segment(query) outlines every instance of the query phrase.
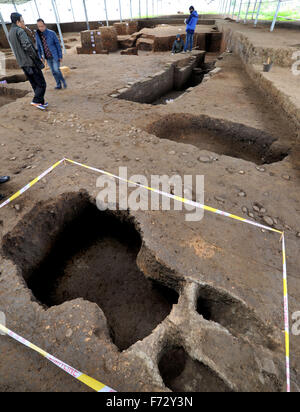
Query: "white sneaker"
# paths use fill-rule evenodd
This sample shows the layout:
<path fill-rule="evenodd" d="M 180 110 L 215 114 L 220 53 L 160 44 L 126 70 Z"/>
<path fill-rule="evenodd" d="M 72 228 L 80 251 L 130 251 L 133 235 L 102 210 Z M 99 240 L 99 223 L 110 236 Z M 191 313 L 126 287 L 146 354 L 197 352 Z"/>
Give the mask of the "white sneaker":
<path fill-rule="evenodd" d="M 42 111 L 46 110 L 46 107 L 40 104 L 39 104 L 32 102 L 31 105 L 39 109 L 40 110 L 44 110 Z"/>

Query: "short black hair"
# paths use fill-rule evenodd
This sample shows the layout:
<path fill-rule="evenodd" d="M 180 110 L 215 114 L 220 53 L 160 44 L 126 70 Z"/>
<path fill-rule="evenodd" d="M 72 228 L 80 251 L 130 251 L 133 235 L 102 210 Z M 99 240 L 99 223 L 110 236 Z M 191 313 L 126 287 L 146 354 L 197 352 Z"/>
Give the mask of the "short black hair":
<path fill-rule="evenodd" d="M 40 17 L 37 21 L 37 23 L 40 22 L 44 24 L 45 24 L 45 21 L 41 18 Z"/>
<path fill-rule="evenodd" d="M 194 12 L 195 8 L 192 6 L 190 6 L 189 10 L 193 10 Z"/>
<path fill-rule="evenodd" d="M 16 24 L 18 21 L 19 23 L 22 17 L 22 15 L 16 12 L 15 12 L 11 14 L 11 22 L 14 24 Z"/>

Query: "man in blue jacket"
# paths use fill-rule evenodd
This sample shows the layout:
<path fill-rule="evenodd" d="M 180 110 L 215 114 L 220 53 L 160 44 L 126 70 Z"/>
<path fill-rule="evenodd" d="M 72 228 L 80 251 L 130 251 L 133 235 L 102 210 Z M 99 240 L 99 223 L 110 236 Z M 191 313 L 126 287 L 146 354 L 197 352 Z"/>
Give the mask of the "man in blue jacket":
<path fill-rule="evenodd" d="M 197 11 L 195 10 L 193 6 L 191 6 L 189 10 L 190 12 L 190 16 L 185 22 L 187 26 L 186 30 L 187 34 L 186 38 L 186 42 L 184 50 L 185 54 L 188 50 L 191 52 L 193 48 L 193 45 L 194 35 L 199 16 L 198 15 Z"/>
<path fill-rule="evenodd" d="M 55 89 L 58 90 L 62 89 L 62 84 L 66 89 L 67 85 L 66 82 L 61 72 L 60 68 L 60 64 L 63 57 L 62 53 L 62 49 L 55 32 L 48 29 L 43 19 L 39 19 L 37 22 L 38 29 L 36 33 L 36 39 L 39 57 L 43 60 L 47 60 L 47 62 L 57 83 Z"/>

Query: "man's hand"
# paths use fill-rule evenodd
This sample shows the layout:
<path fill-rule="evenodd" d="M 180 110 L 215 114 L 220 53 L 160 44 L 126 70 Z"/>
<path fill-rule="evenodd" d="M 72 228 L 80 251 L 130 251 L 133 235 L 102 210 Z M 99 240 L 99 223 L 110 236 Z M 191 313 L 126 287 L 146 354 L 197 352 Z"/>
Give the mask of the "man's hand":
<path fill-rule="evenodd" d="M 63 58 L 61 58 L 60 57 L 59 62 L 62 62 L 63 60 Z"/>

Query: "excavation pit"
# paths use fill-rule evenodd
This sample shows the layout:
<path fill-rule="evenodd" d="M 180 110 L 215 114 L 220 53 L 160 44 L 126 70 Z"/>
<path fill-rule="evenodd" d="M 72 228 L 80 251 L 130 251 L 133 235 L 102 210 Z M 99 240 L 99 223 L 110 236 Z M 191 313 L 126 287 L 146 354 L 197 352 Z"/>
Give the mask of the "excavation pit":
<path fill-rule="evenodd" d="M 276 138 L 260 130 L 227 121 L 220 120 L 204 116 L 197 117 L 190 115 L 176 113 L 173 115 L 168 115 L 153 123 L 147 129 L 148 132 L 155 135 L 160 138 L 166 139 L 181 143 L 192 145 L 201 150 L 207 150 L 218 154 L 241 159 L 252 162 L 258 165 L 269 164 L 281 161 L 289 154 L 290 147 L 279 145 Z"/>
<path fill-rule="evenodd" d="M 199 289 L 196 310 L 205 320 L 216 323 L 227 329 L 234 337 L 248 340 L 252 343 L 265 346 L 274 351 L 277 347 L 273 333 L 274 333 L 271 327 L 263 323 L 256 315 L 253 310 L 244 305 L 243 303 L 232 296 L 224 292 L 222 292 L 209 286 L 204 286 Z"/>
<path fill-rule="evenodd" d="M 165 350 L 159 362 L 159 370 L 162 378 L 166 386 L 174 392 L 233 392 L 228 386 L 212 369 L 200 362 L 191 358 L 186 352 L 183 347 L 172 347 Z"/>
<path fill-rule="evenodd" d="M 26 91 L 20 90 L 9 87 L 5 85 L 0 85 L 0 107 L 1 107 L 14 102 L 15 101 L 19 98 L 21 98 L 27 95 L 29 93 Z M 21 79 L 17 76 L 12 76 L 13 78 L 12 80 L 16 80 L 16 84 Z M 3 80 L 0 81 L 4 81 L 4 80 L 8 83 L 12 83 L 12 82 L 11 79 L 3 79 Z"/>
<path fill-rule="evenodd" d="M 165 69 L 147 78 L 136 82 L 128 87 L 119 90 L 111 96 L 121 99 L 144 104 L 151 104 L 156 105 L 164 103 L 171 98 L 176 98 L 185 92 L 188 88 L 198 86 L 202 81 L 204 76 L 207 72 L 205 62 L 204 64 L 206 52 L 202 51 L 195 51 L 192 56 L 187 58 L 185 57 L 173 63 L 168 64 Z M 199 71 L 198 69 L 204 69 Z"/>
<path fill-rule="evenodd" d="M 103 311 L 107 319 L 113 341 L 120 350 L 124 350 L 150 334 L 156 326 L 164 320 L 178 301 L 177 292 L 162 284 L 146 278 L 137 266 L 136 259 L 142 245 L 141 235 L 127 214 L 116 214 L 100 212 L 84 193 L 63 195 L 55 202 L 50 202 L 36 206 L 13 231 L 4 238 L 3 249 L 6 256 L 15 262 L 28 287 L 32 292 L 35 299 L 47 308 L 78 298 L 83 298 L 98 305 Z"/>

